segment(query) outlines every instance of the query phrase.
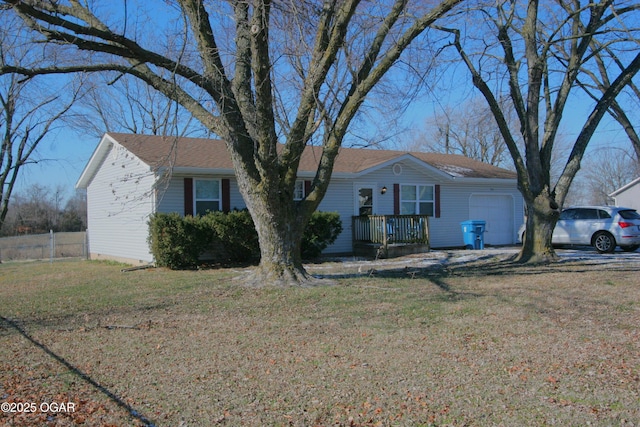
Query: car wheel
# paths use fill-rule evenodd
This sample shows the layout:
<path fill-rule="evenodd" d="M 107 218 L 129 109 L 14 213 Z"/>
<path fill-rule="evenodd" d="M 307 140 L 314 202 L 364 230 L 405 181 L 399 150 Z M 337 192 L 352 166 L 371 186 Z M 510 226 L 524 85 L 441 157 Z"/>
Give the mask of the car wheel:
<path fill-rule="evenodd" d="M 592 240 L 592 244 L 596 250 L 600 253 L 612 253 L 614 250 L 616 245 L 614 237 L 608 232 L 601 231 L 595 234 Z"/>
<path fill-rule="evenodd" d="M 640 248 L 640 245 L 632 245 L 630 246 L 621 246 L 621 249 L 626 252 L 633 252 Z"/>

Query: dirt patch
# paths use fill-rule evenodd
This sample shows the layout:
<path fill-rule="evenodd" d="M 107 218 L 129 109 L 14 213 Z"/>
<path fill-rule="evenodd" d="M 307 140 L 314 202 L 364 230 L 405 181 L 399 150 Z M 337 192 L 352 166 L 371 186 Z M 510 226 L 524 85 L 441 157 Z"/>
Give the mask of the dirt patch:
<path fill-rule="evenodd" d="M 310 273 L 335 280 L 334 286 L 301 289 L 245 288 L 236 283 L 237 270 L 178 272 L 151 270 L 121 273 L 119 266 L 99 263 L 29 264 L 29 271 L 8 264 L 0 266 L 0 316 L 0 402 L 75 402 L 75 412 L 0 413 L 0 425 L 146 425 L 169 426 L 255 425 L 327 426 L 332 425 L 637 425 L 640 421 L 640 290 L 636 276 L 640 263 L 639 254 L 597 259 L 577 253 L 555 265 L 524 267 L 507 262 L 509 250 L 475 254 L 453 251 L 369 263 L 345 259 L 309 266 Z"/>

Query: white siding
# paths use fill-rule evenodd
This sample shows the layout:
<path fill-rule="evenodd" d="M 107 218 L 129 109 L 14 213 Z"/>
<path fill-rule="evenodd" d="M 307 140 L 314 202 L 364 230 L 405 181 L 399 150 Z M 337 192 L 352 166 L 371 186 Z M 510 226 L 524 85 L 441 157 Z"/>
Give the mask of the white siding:
<path fill-rule="evenodd" d="M 236 209 L 241 210 L 246 208 L 245 202 L 239 191 L 238 185 L 235 177 L 229 177 L 230 181 L 230 206 L 231 210 Z"/>
<path fill-rule="evenodd" d="M 343 230 L 334 243 L 325 249 L 323 253 L 327 254 L 336 253 L 351 253 L 353 249 L 352 244 L 352 218 L 354 210 L 354 185 L 352 180 L 335 179 L 330 182 L 326 195 L 319 205 L 318 210 L 326 212 L 338 212 L 342 223 Z"/>
<path fill-rule="evenodd" d="M 184 216 L 184 187 L 183 178 L 172 177 L 167 179 L 163 177 L 157 182 L 156 187 L 157 211 L 163 213 L 169 213 L 176 212 Z"/>
<path fill-rule="evenodd" d="M 510 243 L 517 243 L 517 230 L 523 219 L 523 202 L 515 181 L 452 179 L 423 167 L 411 161 L 403 161 L 401 173 L 391 165 L 354 178 L 333 178 L 318 210 L 339 212 L 344 230 L 334 244 L 327 248 L 323 253 L 350 253 L 352 249 L 352 217 L 355 212 L 355 189 L 359 183 L 371 185 L 374 189 L 374 214 L 394 214 L 394 184 L 417 184 L 440 185 L 440 218 L 429 218 L 431 243 L 432 248 L 463 247 L 463 239 L 460 222 L 470 219 L 470 206 L 471 198 L 482 194 L 507 196 L 513 199 L 513 224 L 509 226 L 512 239 Z M 146 179 L 134 187 L 128 182 L 121 182 L 113 188 L 108 184 L 117 180 L 123 170 L 121 163 L 114 162 L 111 154 L 94 180 L 90 188 L 89 204 L 99 211 L 113 213 L 117 210 L 121 212 L 100 219 L 101 223 L 108 225 L 98 236 L 101 250 L 123 254 L 135 254 L 134 259 L 151 260 L 146 241 L 148 215 L 152 212 L 151 197 L 147 198 L 148 204 L 143 204 L 140 195 L 151 189 L 151 181 Z M 184 176 L 174 176 L 155 185 L 158 212 L 177 212 L 184 215 Z M 230 208 L 242 209 L 246 206 L 239 192 L 235 178 L 231 176 L 214 176 L 219 179 L 230 178 Z M 138 194 L 136 202 L 127 205 L 127 209 L 123 209 L 123 197 L 117 194 Z M 90 199 L 96 198 L 107 200 L 116 196 L 109 209 Z M 113 242 L 112 236 L 123 236 L 125 244 Z M 130 153 L 128 161 L 124 168 L 134 168 Z M 136 231 L 125 228 L 127 224 L 137 222 L 138 226 L 132 226 Z M 193 178 L 213 178 L 209 176 L 193 176 Z M 382 187 L 388 188 L 385 194 L 380 193 Z M 91 196 L 98 193 L 99 188 L 102 196 Z M 107 248 L 109 241 L 114 247 Z M 107 185 L 97 185 L 101 181 Z M 140 256 L 143 252 L 147 258 Z M 125 251 L 125 246 L 131 249 Z"/>
<path fill-rule="evenodd" d="M 330 184 L 327 195 L 319 206 L 319 210 L 339 212 L 343 223 L 343 231 L 334 244 L 326 249 L 324 253 L 348 253 L 352 251 L 351 236 L 351 218 L 353 210 L 353 181 L 333 180 Z M 184 185 L 182 176 L 175 176 L 163 184 L 159 182 L 158 189 L 158 212 L 177 212 L 184 215 Z M 247 206 L 239 192 L 237 182 L 234 177 L 222 176 L 215 176 L 216 179 L 230 178 L 230 209 L 243 209 Z M 214 178 L 213 174 L 209 176 L 194 176 L 194 178 Z"/>
<path fill-rule="evenodd" d="M 184 176 L 172 176 L 170 179 L 159 182 L 157 186 L 158 212 L 169 213 L 176 212 L 184 216 Z M 244 209 L 246 205 L 241 195 L 240 195 L 235 177 L 218 175 L 189 175 L 190 178 L 199 179 L 197 178 L 208 179 L 224 179 L 226 178 L 230 180 L 230 208 L 239 210 Z"/>
<path fill-rule="evenodd" d="M 334 244 L 325 249 L 324 254 L 339 253 L 352 253 L 352 218 L 355 214 L 356 204 L 356 192 L 359 185 L 369 185 L 373 187 L 374 193 L 374 202 L 373 213 L 379 215 L 385 214 L 390 215 L 394 213 L 393 183 L 420 184 L 440 184 L 436 175 L 417 168 L 415 163 L 409 162 L 400 162 L 402 166 L 402 173 L 398 175 L 393 174 L 393 164 L 356 178 L 348 179 L 333 178 L 326 194 L 319 206 L 318 210 L 338 212 L 342 221 L 343 231 Z M 381 187 L 387 187 L 386 194 L 381 194 Z"/>
<path fill-rule="evenodd" d="M 89 250 L 92 258 L 107 258 L 125 260 L 134 263 L 153 261 L 147 242 L 148 230 L 147 221 L 153 210 L 154 199 L 152 189 L 155 177 L 146 165 L 121 146 L 115 144 L 108 153 L 87 188 L 87 195 Z"/>
<path fill-rule="evenodd" d="M 491 222 L 493 218 L 471 218 L 470 206 L 471 198 L 480 195 L 489 195 L 511 196 L 513 200 L 513 224 L 509 226 L 512 238 L 510 242 L 504 242 L 513 244 L 517 242 L 517 229 L 522 224 L 524 216 L 524 205 L 522 197 L 517 188 L 515 181 L 506 181 L 502 183 L 490 183 L 454 181 L 441 186 L 441 218 L 430 220 L 430 228 L 432 239 L 432 247 L 462 247 L 464 243 L 460 222 L 472 219 L 484 219 Z"/>
<path fill-rule="evenodd" d="M 362 176 L 355 181 L 376 183 L 376 206 L 374 206 L 374 214 L 394 214 L 394 205 L 393 184 L 419 184 L 440 185 L 440 218 L 433 217 L 429 219 L 430 241 L 431 247 L 435 248 L 454 247 L 462 247 L 464 243 L 460 223 L 467 220 L 476 218 L 470 218 L 470 197 L 475 194 L 494 194 L 507 195 L 513 198 L 513 226 L 509 226 L 512 238 L 511 243 L 517 243 L 517 229 L 522 224 L 524 216 L 524 205 L 522 197 L 518 190 L 515 180 L 489 180 L 457 178 L 453 180 L 421 167 L 412 162 L 406 161 L 400 163 L 402 167 L 401 173 L 395 174 L 392 165 Z M 382 196 L 379 191 L 383 187 L 387 187 L 387 192 Z M 326 197 L 331 197 L 329 191 Z M 351 205 L 351 213 L 354 205 Z"/>
<path fill-rule="evenodd" d="M 634 185 L 617 194 L 614 199 L 616 206 L 632 208 L 640 211 L 640 182 Z"/>
<path fill-rule="evenodd" d="M 394 214 L 394 206 L 393 184 L 417 184 L 440 185 L 440 218 L 431 217 L 429 221 L 430 243 L 432 248 L 459 247 L 465 246 L 460 223 L 470 219 L 483 219 L 481 218 L 470 218 L 470 202 L 472 197 L 477 194 L 498 195 L 508 197 L 513 201 L 511 216 L 513 220 L 507 227 L 506 233 L 510 234 L 511 238 L 507 240 L 503 237 L 496 243 L 503 244 L 517 244 L 517 231 L 524 219 L 524 204 L 515 182 L 510 182 L 486 184 L 461 182 L 460 180 L 452 181 L 443 181 L 427 175 L 401 177 L 380 175 L 374 178 L 370 176 L 362 182 L 375 182 L 377 191 L 374 209 L 374 214 Z M 354 195 L 349 198 L 345 197 L 342 204 L 344 207 L 340 208 L 340 202 L 335 202 L 343 219 L 343 225 L 349 234 L 341 236 L 350 242 L 351 236 L 351 220 L 350 215 L 354 215 Z M 500 221 L 493 218 L 485 218 L 495 228 Z M 325 199 L 333 199 L 336 195 L 328 192 Z M 387 187 L 387 191 L 384 195 L 380 194 L 381 187 Z M 492 244 L 490 236 L 487 244 Z M 351 190 L 355 185 L 351 184 Z M 341 247 L 345 248 L 346 244 Z"/>

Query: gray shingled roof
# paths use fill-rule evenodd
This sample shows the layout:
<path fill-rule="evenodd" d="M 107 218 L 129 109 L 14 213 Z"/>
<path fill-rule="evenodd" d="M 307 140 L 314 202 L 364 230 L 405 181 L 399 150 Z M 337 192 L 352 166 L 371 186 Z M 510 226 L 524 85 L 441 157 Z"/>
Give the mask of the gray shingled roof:
<path fill-rule="evenodd" d="M 224 142 L 220 140 L 182 137 L 178 139 L 171 137 L 116 133 L 108 133 L 111 137 L 151 167 L 157 167 L 169 165 L 180 168 L 215 169 L 233 169 L 232 162 Z M 481 178 L 516 179 L 515 172 L 500 168 L 459 155 L 391 150 L 346 148 L 341 148 L 334 166 L 334 173 L 359 173 L 402 157 L 409 155 L 437 169 L 454 177 Z M 304 151 L 298 170 L 308 172 L 315 171 L 322 148 L 309 146 Z"/>

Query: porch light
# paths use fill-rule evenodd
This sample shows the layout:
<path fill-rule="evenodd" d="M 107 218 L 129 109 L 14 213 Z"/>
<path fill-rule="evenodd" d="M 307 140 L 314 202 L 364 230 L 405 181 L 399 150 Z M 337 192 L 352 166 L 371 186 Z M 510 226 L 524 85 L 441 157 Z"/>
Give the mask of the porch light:
<path fill-rule="evenodd" d="M 383 186 L 380 191 L 381 194 L 385 194 L 387 191 L 387 187 L 385 186 Z"/>

